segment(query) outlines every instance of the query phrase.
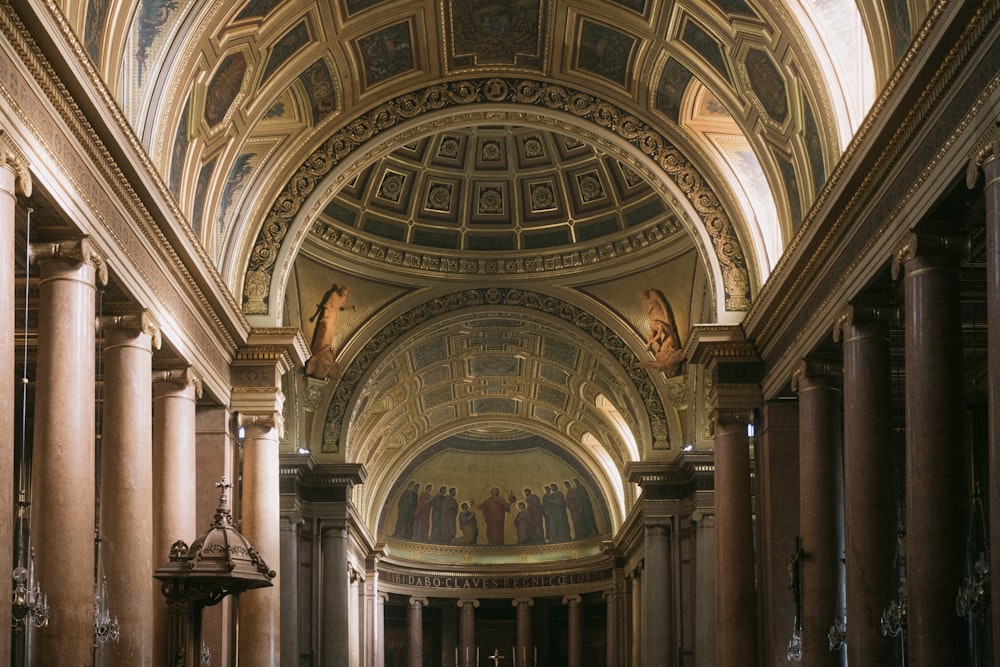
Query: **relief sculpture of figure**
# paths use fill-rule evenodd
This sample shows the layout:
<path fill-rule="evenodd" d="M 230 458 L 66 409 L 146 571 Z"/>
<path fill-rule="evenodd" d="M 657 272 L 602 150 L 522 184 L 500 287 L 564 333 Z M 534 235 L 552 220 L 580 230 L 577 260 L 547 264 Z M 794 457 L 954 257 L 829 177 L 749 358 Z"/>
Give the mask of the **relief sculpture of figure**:
<path fill-rule="evenodd" d="M 662 371 L 669 377 L 676 375 L 684 359 L 680 340 L 672 310 L 665 296 L 660 290 L 646 289 L 639 292 L 642 307 L 648 318 L 650 330 L 647 340 L 646 350 L 654 353 L 656 360 L 639 363 L 640 367 L 651 368 Z"/>
<path fill-rule="evenodd" d="M 305 373 L 309 376 L 319 379 L 339 376 L 338 364 L 335 360 L 335 352 L 333 345 L 336 324 L 340 312 L 349 308 L 354 311 L 355 307 L 346 305 L 349 292 L 349 287 L 334 284 L 325 294 L 314 315 L 310 318 L 310 322 L 320 318 L 315 329 L 310 347 L 311 356 L 305 367 Z"/>

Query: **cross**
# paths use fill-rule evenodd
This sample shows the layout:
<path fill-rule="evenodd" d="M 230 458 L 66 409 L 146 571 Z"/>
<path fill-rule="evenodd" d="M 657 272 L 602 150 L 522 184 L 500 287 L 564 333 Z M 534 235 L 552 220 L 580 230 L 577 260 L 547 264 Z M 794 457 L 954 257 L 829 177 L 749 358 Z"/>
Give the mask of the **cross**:
<path fill-rule="evenodd" d="M 488 656 L 488 660 L 492 660 L 494 667 L 498 667 L 501 661 L 506 656 L 499 655 L 498 649 L 495 648 L 493 656 Z"/>
<path fill-rule="evenodd" d="M 228 477 L 225 475 L 223 475 L 220 480 L 220 481 L 215 483 L 215 486 L 222 489 L 222 493 L 225 494 L 227 489 L 232 488 L 232 484 L 228 482 Z"/>

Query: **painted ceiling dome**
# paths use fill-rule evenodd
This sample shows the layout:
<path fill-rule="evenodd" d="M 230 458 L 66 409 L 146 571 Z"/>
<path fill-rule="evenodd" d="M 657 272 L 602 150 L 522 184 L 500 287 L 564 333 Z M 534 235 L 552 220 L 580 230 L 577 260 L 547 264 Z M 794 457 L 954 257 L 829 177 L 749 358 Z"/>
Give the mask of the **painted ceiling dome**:
<path fill-rule="evenodd" d="M 506 257 L 581 244 L 596 246 L 603 240 L 620 238 L 627 232 L 659 225 L 680 229 L 664 202 L 636 171 L 579 139 L 552 131 L 507 125 L 483 125 L 470 128 L 454 128 L 405 144 L 370 165 L 343 188 L 323 211 L 321 220 L 354 229 L 384 241 L 446 251 L 499 252 Z"/>
<path fill-rule="evenodd" d="M 448 457 L 456 467 L 485 440 L 545 442 L 537 458 L 560 452 L 547 484 L 578 476 L 601 499 L 608 535 L 624 521 L 638 490 L 625 479 L 629 463 L 670 460 L 687 444 L 706 441 L 704 407 L 683 374 L 685 348 L 699 323 L 738 327 L 823 194 L 824 185 L 907 48 L 898 25 L 915 35 L 924 18 L 901 3 L 793 0 L 517 0 L 335 0 L 176 3 L 168 0 L 136 0 L 120 3 L 88 3 L 67 13 L 66 34 L 75 33 L 117 115 L 110 118 L 145 156 L 151 186 L 176 224 L 178 242 L 234 300 L 223 305 L 253 328 L 299 327 L 323 370 L 289 375 L 286 447 L 307 450 L 321 462 L 363 463 L 372 472 L 359 492 L 368 531 L 387 532 L 398 498 L 411 482 L 452 485 L 435 467 Z M 481 500 L 492 482 L 477 476 L 466 497 Z M 515 457 L 521 470 L 535 465 L 526 447 Z M 494 482 L 517 492 L 515 473 Z"/>

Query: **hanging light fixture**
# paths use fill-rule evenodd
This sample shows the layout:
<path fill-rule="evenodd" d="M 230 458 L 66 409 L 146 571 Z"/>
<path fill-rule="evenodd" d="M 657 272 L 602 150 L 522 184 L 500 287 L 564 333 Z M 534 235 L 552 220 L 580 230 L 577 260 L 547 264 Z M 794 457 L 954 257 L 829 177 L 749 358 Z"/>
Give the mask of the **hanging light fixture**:
<path fill-rule="evenodd" d="M 28 537 L 28 516 L 26 446 L 27 416 L 28 364 L 28 305 L 30 285 L 30 237 L 32 208 L 27 208 L 27 215 L 25 268 L 23 357 L 22 386 L 21 457 L 18 474 L 19 480 L 18 500 L 16 504 L 18 525 L 17 542 L 17 557 L 16 564 L 12 571 L 13 586 L 12 597 L 12 618 L 15 631 L 25 631 L 30 627 L 40 628 L 48 625 L 49 609 L 46 595 L 42 593 L 40 585 L 35 576 L 34 548 L 28 548 L 29 559 L 25 559 L 25 548 Z"/>
<path fill-rule="evenodd" d="M 102 645 L 109 642 L 118 642 L 120 629 L 117 616 L 112 617 L 107 605 L 107 590 L 106 577 L 103 573 L 103 563 L 101 558 L 100 519 L 100 504 L 102 500 L 98 494 L 98 504 L 96 508 L 95 523 L 95 556 L 100 580 L 100 584 L 95 586 L 94 611 L 94 637 L 97 645 Z M 103 347 L 102 335 L 103 311 L 103 292 L 101 290 L 98 303 L 98 333 L 97 337 L 99 342 L 97 362 L 98 392 L 101 392 L 104 380 L 102 373 Z M 97 451 L 95 452 L 97 461 L 101 461 L 101 453 L 103 429 L 102 419 L 103 407 L 103 400 L 102 393 L 97 395 L 98 414 L 96 426 Z M 98 475 L 98 488 L 100 488 L 100 479 Z"/>
<path fill-rule="evenodd" d="M 103 577 L 98 592 L 95 597 L 94 610 L 95 614 L 94 631 L 96 640 L 98 644 L 104 644 L 108 642 L 118 642 L 119 638 L 119 623 L 116 615 L 113 620 L 106 603 L 107 598 L 106 577 Z"/>

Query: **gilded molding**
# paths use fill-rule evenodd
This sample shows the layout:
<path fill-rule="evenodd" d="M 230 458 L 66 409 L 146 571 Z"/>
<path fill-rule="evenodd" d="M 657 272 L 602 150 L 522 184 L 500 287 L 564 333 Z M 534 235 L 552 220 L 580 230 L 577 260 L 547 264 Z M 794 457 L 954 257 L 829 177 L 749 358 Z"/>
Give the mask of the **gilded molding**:
<path fill-rule="evenodd" d="M 7 166 L 16 174 L 16 185 L 26 197 L 30 197 L 32 193 L 32 180 L 27 159 L 24 154 L 20 151 L 6 131 L 0 130 L 0 164 Z"/>
<path fill-rule="evenodd" d="M 183 296 L 192 297 L 218 334 L 235 350 L 237 343 L 166 237 L 152 219 L 150 212 L 93 127 L 86 119 L 50 63 L 42 58 L 43 50 L 31 39 L 31 32 L 5 1 L 0 9 L 0 31 L 13 47 L 12 60 L 19 60 L 54 112 L 53 119 L 62 121 L 68 138 L 75 139 L 81 148 L 79 157 L 94 182 L 108 193 L 99 192 L 101 199 L 112 199 L 123 207 L 123 218 L 132 221 L 136 236 L 148 242 L 151 256 L 184 292 Z M 47 16 L 58 28 L 58 37 L 69 49 L 73 60 L 86 74 L 86 83 L 97 96 L 116 130 L 124 137 L 131 156 L 140 162 L 144 180 L 151 183 L 169 225 L 187 239 L 186 247 L 207 267 L 213 264 L 150 161 L 146 152 L 93 66 L 92 62 L 55 3 L 49 0 L 45 4 Z M 92 184 L 79 182 L 66 163 L 41 133 L 37 124 L 42 119 L 30 117 L 8 87 L 0 87 L 0 92 L 37 140 L 41 151 L 59 167 L 71 186 L 81 193 L 89 192 Z M 242 326 L 248 326 L 235 298 L 216 271 L 207 271 L 202 274 L 215 286 L 214 292 L 230 306 L 229 310 Z M 85 201 L 97 220 L 121 242 L 121 231 L 113 226 L 114 220 L 108 218 L 109 202 L 84 196 Z M 123 241 L 115 251 L 130 257 L 141 271 L 141 264 Z M 161 302 L 166 303 L 154 281 L 148 283 Z M 188 339 L 198 345 L 201 339 L 187 327 Z"/>
<path fill-rule="evenodd" d="M 247 264 L 243 293 L 243 309 L 245 314 L 265 314 L 269 312 L 268 296 L 277 258 L 291 226 L 306 199 L 333 167 L 374 137 L 424 113 L 475 104 L 513 104 L 540 107 L 569 114 L 613 133 L 650 157 L 677 186 L 700 217 L 713 246 L 725 282 L 727 310 L 746 311 L 750 304 L 749 275 L 744 254 L 735 230 L 717 195 L 686 157 L 662 134 L 638 118 L 609 101 L 559 85 L 523 79 L 493 78 L 450 82 L 407 93 L 377 107 L 336 132 L 305 160 L 281 191 L 264 220 Z"/>
<path fill-rule="evenodd" d="M 848 229 L 863 217 L 861 213 L 878 194 L 878 188 L 886 183 L 906 151 L 912 147 L 915 133 L 926 127 L 925 120 L 938 106 L 944 93 L 975 49 L 979 48 L 987 27 L 996 21 L 1000 3 L 987 2 L 953 44 L 934 76 L 900 122 L 894 124 L 895 130 L 875 163 L 867 170 L 861 183 L 853 189 L 849 200 L 832 214 L 833 222 L 804 267 L 798 268 L 783 290 L 783 295 L 768 319 L 762 323 L 756 340 L 762 345 L 778 324 L 779 317 L 810 283 L 816 265 L 824 259 L 830 247 L 841 240 Z M 952 3 L 940 0 L 930 11 L 926 20 L 837 164 L 772 273 L 776 277 L 788 272 L 793 259 L 800 255 L 801 247 L 825 210 L 827 203 L 854 166 L 865 145 L 873 141 L 873 134 L 903 82 L 915 60 L 942 19 L 946 8 Z M 941 149 L 901 197 L 892 212 L 870 236 L 866 249 L 882 237 L 881 233 L 920 189 L 932 170 L 978 112 L 987 93 L 998 85 L 1000 78 L 996 78 L 981 99 L 942 145 Z M 766 303 L 768 293 L 782 281 L 771 279 L 762 287 L 754 303 Z M 865 253 L 859 253 L 852 266 L 861 261 Z M 851 275 L 853 271 L 843 271 L 841 275 Z M 753 319 L 754 313 L 750 312 L 747 319 Z"/>
<path fill-rule="evenodd" d="M 495 276 L 499 275 L 522 276 L 569 269 L 580 269 L 632 254 L 673 238 L 680 228 L 675 218 L 671 217 L 622 238 L 604 241 L 597 245 L 580 249 L 581 244 L 567 249 L 535 253 L 531 256 L 503 258 L 456 256 L 433 252 L 431 248 L 414 248 L 404 249 L 388 245 L 336 227 L 323 221 L 315 221 L 310 228 L 310 234 L 331 249 L 350 253 L 378 264 L 467 276 Z M 730 281 L 737 280 L 739 276 L 734 274 Z"/>
<path fill-rule="evenodd" d="M 150 336 L 153 349 L 160 349 L 161 343 L 161 331 L 158 323 L 147 310 L 143 309 L 142 311 L 134 313 L 107 315 L 99 318 L 99 326 L 101 330 L 114 329 L 124 331 L 132 334 L 139 335 L 144 333 Z"/>
<path fill-rule="evenodd" d="M 91 265 L 95 268 L 97 280 L 100 285 L 106 286 L 108 281 L 108 270 L 105 258 L 97 249 L 96 245 L 87 237 L 82 238 L 55 242 L 31 242 L 29 249 L 29 262 L 34 263 L 46 260 L 72 260 Z"/>

